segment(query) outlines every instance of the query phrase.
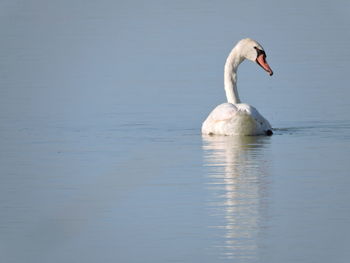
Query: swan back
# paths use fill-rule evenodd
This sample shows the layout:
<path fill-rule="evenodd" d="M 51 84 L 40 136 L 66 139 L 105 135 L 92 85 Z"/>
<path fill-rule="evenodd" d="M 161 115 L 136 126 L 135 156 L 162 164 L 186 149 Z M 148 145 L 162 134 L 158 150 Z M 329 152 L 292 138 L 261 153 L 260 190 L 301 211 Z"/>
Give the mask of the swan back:
<path fill-rule="evenodd" d="M 250 105 L 242 103 L 238 104 L 224 103 L 219 105 L 211 112 L 207 118 L 203 123 L 202 128 L 202 133 L 211 135 L 215 134 L 220 135 L 264 135 L 267 131 L 272 129 L 270 124 L 257 110 L 257 109 Z"/>

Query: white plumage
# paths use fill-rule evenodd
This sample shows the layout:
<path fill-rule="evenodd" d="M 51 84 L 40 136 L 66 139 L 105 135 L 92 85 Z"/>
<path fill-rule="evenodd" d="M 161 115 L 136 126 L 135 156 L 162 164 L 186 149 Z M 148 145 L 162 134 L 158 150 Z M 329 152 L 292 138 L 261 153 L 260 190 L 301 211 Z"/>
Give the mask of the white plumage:
<path fill-rule="evenodd" d="M 255 41 L 248 38 L 238 42 L 229 55 L 226 61 L 224 74 L 225 88 L 226 95 L 228 102 L 218 105 L 209 115 L 202 125 L 202 133 L 212 135 L 272 135 L 271 126 L 270 124 L 254 107 L 244 103 L 241 103 L 239 98 L 236 84 L 237 76 L 237 69 L 239 65 L 244 59 L 248 59 L 257 63 L 271 75 L 274 74 L 266 61 L 266 55 L 261 45 Z"/>

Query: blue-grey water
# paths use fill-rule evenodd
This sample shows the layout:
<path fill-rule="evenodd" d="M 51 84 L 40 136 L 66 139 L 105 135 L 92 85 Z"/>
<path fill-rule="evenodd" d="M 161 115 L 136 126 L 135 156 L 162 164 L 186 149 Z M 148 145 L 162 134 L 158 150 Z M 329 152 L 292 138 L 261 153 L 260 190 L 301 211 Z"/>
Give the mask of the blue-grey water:
<path fill-rule="evenodd" d="M 180 262 L 309 263 L 350 262 L 350 161 L 350 120 L 349 87 L 350 1 L 157 1 L 86 1 L 2 0 L 0 7 L 0 261 L 8 263 L 75 262 Z M 275 134 L 271 137 L 202 137 L 200 133 L 201 122 L 215 106 L 225 101 L 223 86 L 223 64 L 234 43 L 244 37 L 254 38 L 264 46 L 269 63 L 275 73 L 271 78 L 253 63 L 245 62 L 240 66 L 238 87 L 241 99 L 257 108 L 273 124 Z"/>

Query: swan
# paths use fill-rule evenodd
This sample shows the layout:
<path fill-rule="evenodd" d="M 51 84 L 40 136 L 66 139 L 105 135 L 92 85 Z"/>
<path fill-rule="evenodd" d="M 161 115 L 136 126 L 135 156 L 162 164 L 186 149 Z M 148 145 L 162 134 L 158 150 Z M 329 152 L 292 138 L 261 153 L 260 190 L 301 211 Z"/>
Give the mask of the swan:
<path fill-rule="evenodd" d="M 267 135 L 269 136 L 273 134 L 270 123 L 252 106 L 241 102 L 238 93 L 236 84 L 237 80 L 237 70 L 239 65 L 246 59 L 256 62 L 259 65 L 271 76 L 274 74 L 266 60 L 266 55 L 262 46 L 256 41 L 250 38 L 246 38 L 239 41 L 232 50 L 227 58 L 224 69 L 224 86 L 227 99 L 228 102 L 219 105 L 211 112 L 202 125 L 202 134 L 211 135 Z"/>

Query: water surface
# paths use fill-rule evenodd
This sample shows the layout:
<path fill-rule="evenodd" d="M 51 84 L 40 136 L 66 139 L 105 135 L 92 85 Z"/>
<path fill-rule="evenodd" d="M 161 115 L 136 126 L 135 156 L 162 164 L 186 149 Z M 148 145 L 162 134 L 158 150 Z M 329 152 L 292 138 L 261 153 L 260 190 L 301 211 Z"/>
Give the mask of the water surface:
<path fill-rule="evenodd" d="M 288 3 L 249 1 L 224 1 L 219 3 L 198 1 L 60 1 L 2 1 L 0 9 L 0 139 L 0 262 L 292 262 L 349 262 L 349 180 L 350 118 L 348 79 L 350 8 L 348 1 L 295 1 Z M 273 125 L 275 134 L 271 137 L 201 137 L 200 124 L 213 108 L 224 101 L 223 78 L 223 63 L 235 42 L 247 36 L 254 38 L 263 44 L 275 75 L 270 77 L 253 63 L 244 62 L 239 69 L 238 89 L 242 100 L 255 106 Z"/>

